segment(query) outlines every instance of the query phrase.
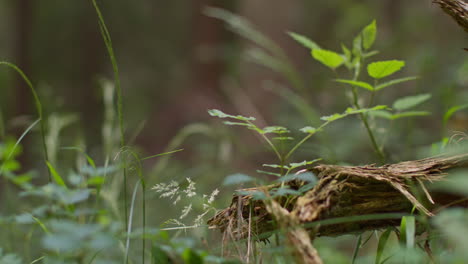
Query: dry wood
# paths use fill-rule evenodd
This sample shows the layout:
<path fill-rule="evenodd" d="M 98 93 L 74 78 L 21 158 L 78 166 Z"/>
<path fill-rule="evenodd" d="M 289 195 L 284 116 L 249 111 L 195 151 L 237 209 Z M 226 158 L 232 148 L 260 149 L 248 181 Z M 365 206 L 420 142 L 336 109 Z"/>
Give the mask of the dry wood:
<path fill-rule="evenodd" d="M 410 213 L 415 206 L 422 215 L 433 216 L 435 211 L 442 207 L 455 205 L 468 207 L 468 199 L 460 200 L 460 196 L 427 190 L 433 182 L 442 180 L 447 177 L 449 170 L 456 168 L 468 168 L 468 153 L 452 156 L 443 156 L 413 161 L 409 161 L 377 167 L 373 165 L 359 166 L 320 165 L 310 169 L 319 179 L 315 187 L 299 197 L 279 197 L 269 201 L 254 200 L 251 195 L 235 195 L 230 206 L 217 214 L 207 222 L 213 228 L 218 228 L 223 232 L 227 230 L 237 239 L 246 238 L 249 231 L 255 237 L 278 228 L 285 230 L 287 239 L 295 251 L 299 263 L 321 263 L 320 259 L 312 245 L 310 239 L 316 236 L 332 236 L 378 229 L 398 225 L 400 220 L 396 218 L 365 220 L 325 225 L 315 225 L 313 229 L 305 230 L 303 226 L 313 224 L 314 222 L 344 217 L 352 217 L 371 214 L 400 213 Z M 278 188 L 280 184 L 244 189 L 242 191 L 261 191 L 266 193 L 273 188 Z M 287 183 L 290 188 L 298 189 L 306 183 L 295 180 Z M 251 221 L 247 221 L 249 213 L 254 216 Z M 276 220 L 278 224 L 274 224 L 272 220 Z"/>
<path fill-rule="evenodd" d="M 467 3 L 463 0 L 433 0 L 433 2 L 439 4 L 443 11 L 449 15 L 467 32 L 468 32 L 468 3 Z"/>

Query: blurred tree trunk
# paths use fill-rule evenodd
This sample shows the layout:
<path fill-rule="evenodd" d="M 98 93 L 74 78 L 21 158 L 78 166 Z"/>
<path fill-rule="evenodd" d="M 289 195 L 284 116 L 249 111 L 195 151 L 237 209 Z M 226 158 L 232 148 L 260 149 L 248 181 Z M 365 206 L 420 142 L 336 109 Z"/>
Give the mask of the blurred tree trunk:
<path fill-rule="evenodd" d="M 15 39 L 14 49 L 15 63 L 29 78 L 31 74 L 31 52 L 30 47 L 32 31 L 33 0 L 15 0 L 16 4 L 14 22 L 17 26 L 17 33 Z M 24 81 L 19 75 L 15 73 L 14 83 L 14 87 L 16 87 L 14 103 L 13 116 L 17 116 L 27 114 L 31 114 L 32 106 L 31 95 L 28 87 Z"/>
<path fill-rule="evenodd" d="M 107 54 L 104 48 L 103 41 L 96 23 L 95 12 L 91 4 L 85 3 L 83 10 L 81 28 L 79 30 L 81 38 L 82 47 L 81 52 L 82 52 L 81 73 L 81 82 L 82 86 L 76 108 L 81 114 L 81 121 L 85 125 L 85 134 L 87 145 L 91 147 L 95 146 L 101 142 L 101 124 L 103 109 L 103 104 L 100 98 L 102 93 L 96 78 L 98 74 L 103 72 L 103 61 L 105 61 L 104 55 Z"/>
<path fill-rule="evenodd" d="M 295 65 L 300 64 L 304 57 L 302 51 L 297 44 L 285 33 L 289 30 L 294 30 L 301 20 L 302 10 L 304 4 L 300 1 L 264 0 L 259 0 L 255 1 L 243 0 L 240 6 L 239 15 L 246 18 L 256 29 L 279 45 L 285 52 Z M 255 112 L 263 115 L 264 119 L 271 121 L 274 108 L 274 102 L 279 99 L 264 88 L 264 82 L 271 80 L 281 83 L 289 88 L 293 85 L 287 82 L 280 74 L 264 67 L 246 60 L 240 60 L 241 83 L 242 89 L 245 90 L 253 105 L 256 107 Z M 252 48 L 254 46 L 248 41 L 244 46 L 245 50 Z"/>
<path fill-rule="evenodd" d="M 221 80 L 225 72 L 226 68 L 225 62 L 223 56 L 223 46 L 231 36 L 223 29 L 224 25 L 219 21 L 213 18 L 206 16 L 203 12 L 206 7 L 213 6 L 224 8 L 228 8 L 229 1 L 209 0 L 192 0 L 190 8 L 191 12 L 191 42 L 189 46 L 192 57 L 190 59 L 190 81 L 185 89 L 178 97 L 177 101 L 171 103 L 158 112 L 155 123 L 160 123 L 164 120 L 164 129 L 159 129 L 158 139 L 156 143 L 154 137 L 146 141 L 151 143 L 151 151 L 160 151 L 167 143 L 183 126 L 197 121 L 204 120 L 208 117 L 207 113 L 207 109 L 214 108 L 221 108 L 225 109 L 225 102 L 220 90 Z"/>

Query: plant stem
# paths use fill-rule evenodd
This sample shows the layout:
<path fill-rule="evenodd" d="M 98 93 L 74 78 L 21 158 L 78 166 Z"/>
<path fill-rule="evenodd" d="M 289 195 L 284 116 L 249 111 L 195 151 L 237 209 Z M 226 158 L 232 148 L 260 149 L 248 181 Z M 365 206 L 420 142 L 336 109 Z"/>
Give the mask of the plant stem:
<path fill-rule="evenodd" d="M 379 157 L 381 163 L 385 163 L 386 158 L 385 155 L 381 149 L 378 145 L 373 132 L 370 127 L 367 117 L 367 115 L 363 113 L 359 114 L 368 134 L 375 152 L 376 152 Z M 360 105 L 358 101 L 357 88 L 352 86 L 353 103 L 355 107 L 359 110 L 361 109 Z M 355 81 L 359 78 L 361 66 L 363 62 L 363 61 L 357 65 L 354 74 L 353 81 Z M 374 97 L 374 93 L 373 91 L 372 98 L 372 102 Z"/>
<path fill-rule="evenodd" d="M 373 132 L 370 127 L 366 114 L 362 113 L 359 114 L 359 115 L 365 127 L 369 137 L 371 141 L 371 143 L 375 151 L 379 157 L 381 163 L 384 163 L 386 158 L 380 147 L 378 145 Z M 353 99 L 353 103 L 355 107 L 359 110 L 361 109 L 360 104 L 359 105 L 357 94 L 356 87 L 352 87 Z"/>
<path fill-rule="evenodd" d="M 276 147 L 266 135 L 262 133 L 259 133 L 262 137 L 270 146 L 273 150 L 277 156 L 280 162 L 287 159 L 283 159 L 282 155 L 281 155 Z M 245 121 L 249 124 L 255 127 L 257 126 L 253 123 L 249 121 Z"/>
<path fill-rule="evenodd" d="M 92 3 L 95 9 L 98 19 L 99 28 L 111 62 L 114 74 L 114 80 L 116 88 L 117 98 L 117 110 L 119 123 L 120 139 L 120 147 L 124 149 L 125 143 L 124 129 L 123 118 L 123 110 L 122 95 L 119 75 L 119 71 L 117 61 L 114 52 L 111 37 L 106 25 L 104 19 L 100 10 L 96 2 L 96 0 L 92 0 Z M 125 165 L 123 171 L 123 180 L 124 184 L 123 189 L 123 195 L 124 213 L 125 225 L 127 226 L 128 222 L 127 220 L 128 216 L 127 201 L 127 170 Z"/>

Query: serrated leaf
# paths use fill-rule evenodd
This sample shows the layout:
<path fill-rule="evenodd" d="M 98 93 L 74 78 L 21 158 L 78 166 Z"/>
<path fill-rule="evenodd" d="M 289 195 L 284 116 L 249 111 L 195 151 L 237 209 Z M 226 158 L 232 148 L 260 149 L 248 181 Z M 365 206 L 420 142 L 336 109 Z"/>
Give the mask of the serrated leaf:
<path fill-rule="evenodd" d="M 293 32 L 288 32 L 287 34 L 299 43 L 305 47 L 311 49 L 311 50 L 316 49 L 320 49 L 319 45 L 318 45 L 307 37 Z"/>
<path fill-rule="evenodd" d="M 340 66 L 344 61 L 343 57 L 339 54 L 332 51 L 321 49 L 313 49 L 311 53 L 313 58 L 320 62 L 326 66 L 332 69 L 334 69 Z"/>
<path fill-rule="evenodd" d="M 286 128 L 281 126 L 269 126 L 264 128 L 263 129 L 264 133 L 263 134 L 273 133 L 278 134 L 282 134 L 291 132 Z"/>
<path fill-rule="evenodd" d="M 349 85 L 360 87 L 370 91 L 373 91 L 374 89 L 375 88 L 371 85 L 365 82 L 359 81 L 348 80 L 342 79 L 335 79 L 336 82 L 347 84 L 351 84 Z"/>
<path fill-rule="evenodd" d="M 376 20 L 373 20 L 371 23 L 362 30 L 362 34 L 363 46 L 365 50 L 368 50 L 373 44 L 376 38 L 377 30 L 376 24 Z"/>
<path fill-rule="evenodd" d="M 223 185 L 234 185 L 249 182 L 255 181 L 255 178 L 252 177 L 245 174 L 244 174 L 236 173 L 238 174 L 233 174 L 226 177 L 223 182 Z"/>
<path fill-rule="evenodd" d="M 256 119 L 253 117 L 247 117 L 239 115 L 236 116 L 227 114 L 219 110 L 215 109 L 210 109 L 212 110 L 208 110 L 208 113 L 212 116 L 222 118 L 230 118 L 245 121 L 252 121 Z"/>
<path fill-rule="evenodd" d="M 304 127 L 300 129 L 299 130 L 304 133 L 312 134 L 317 132 L 317 129 L 313 127 L 309 126 L 305 126 L 307 127 Z"/>
<path fill-rule="evenodd" d="M 368 75 L 376 79 L 380 79 L 388 76 L 398 71 L 405 65 L 405 61 L 393 60 L 389 60 L 387 61 L 382 61 L 374 62 L 372 63 L 367 66 Z"/>
<path fill-rule="evenodd" d="M 430 115 L 432 113 L 425 111 L 406 111 L 408 112 L 403 112 L 395 114 L 392 115 L 391 119 L 393 120 L 401 118 L 409 117 L 424 116 Z"/>
<path fill-rule="evenodd" d="M 419 105 L 428 100 L 431 98 L 431 94 L 420 94 L 422 95 L 409 96 L 401 98 L 394 102 L 393 107 L 395 109 L 400 111 L 415 107 L 415 106 Z"/>
<path fill-rule="evenodd" d="M 375 88 L 376 91 L 378 91 L 389 86 L 404 82 L 410 81 L 413 80 L 420 78 L 416 76 L 411 76 L 413 77 L 408 77 L 397 79 L 392 80 L 378 85 Z"/>

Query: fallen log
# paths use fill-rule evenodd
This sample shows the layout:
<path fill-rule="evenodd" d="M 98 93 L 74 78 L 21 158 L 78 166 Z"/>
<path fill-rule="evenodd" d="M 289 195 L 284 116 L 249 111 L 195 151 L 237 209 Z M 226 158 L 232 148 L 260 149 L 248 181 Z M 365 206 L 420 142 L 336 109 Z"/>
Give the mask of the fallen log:
<path fill-rule="evenodd" d="M 461 28 L 462 27 L 467 33 L 468 31 L 468 3 L 467 3 L 463 0 L 433 0 L 433 2 L 438 4 L 444 12 L 451 16 L 453 20 L 455 20 Z"/>
<path fill-rule="evenodd" d="M 285 229 L 291 228 L 287 233 L 288 240 L 295 246 L 299 257 L 298 263 L 320 263 L 319 259 L 309 240 L 317 236 L 334 236 L 356 232 L 379 229 L 399 225 L 400 219 L 393 217 L 388 218 L 382 217 L 323 225 L 313 225 L 313 223 L 343 217 L 352 217 L 368 215 L 410 214 L 415 207 L 421 215 L 432 216 L 441 208 L 451 206 L 461 206 L 468 207 L 468 199 L 428 188 L 435 182 L 446 179 L 450 171 L 457 168 L 468 168 L 468 153 L 451 156 L 441 156 L 437 157 L 386 165 L 378 167 L 373 165 L 358 166 L 319 165 L 310 169 L 318 178 L 317 184 L 311 189 L 301 196 L 295 196 L 287 195 L 264 200 L 254 200 L 252 194 L 234 196 L 229 207 L 220 211 L 208 221 L 209 227 L 219 229 L 223 232 L 229 232 L 231 237 L 238 239 L 247 238 L 267 239 L 261 234 L 266 234 L 278 228 Z M 260 191 L 268 195 L 269 190 L 280 187 L 282 183 L 246 189 L 242 193 Z M 297 190 L 307 183 L 299 180 L 294 180 L 286 183 L 289 187 Z M 306 252 L 312 255 L 303 257 Z M 303 235 L 308 233 L 308 238 Z"/>

